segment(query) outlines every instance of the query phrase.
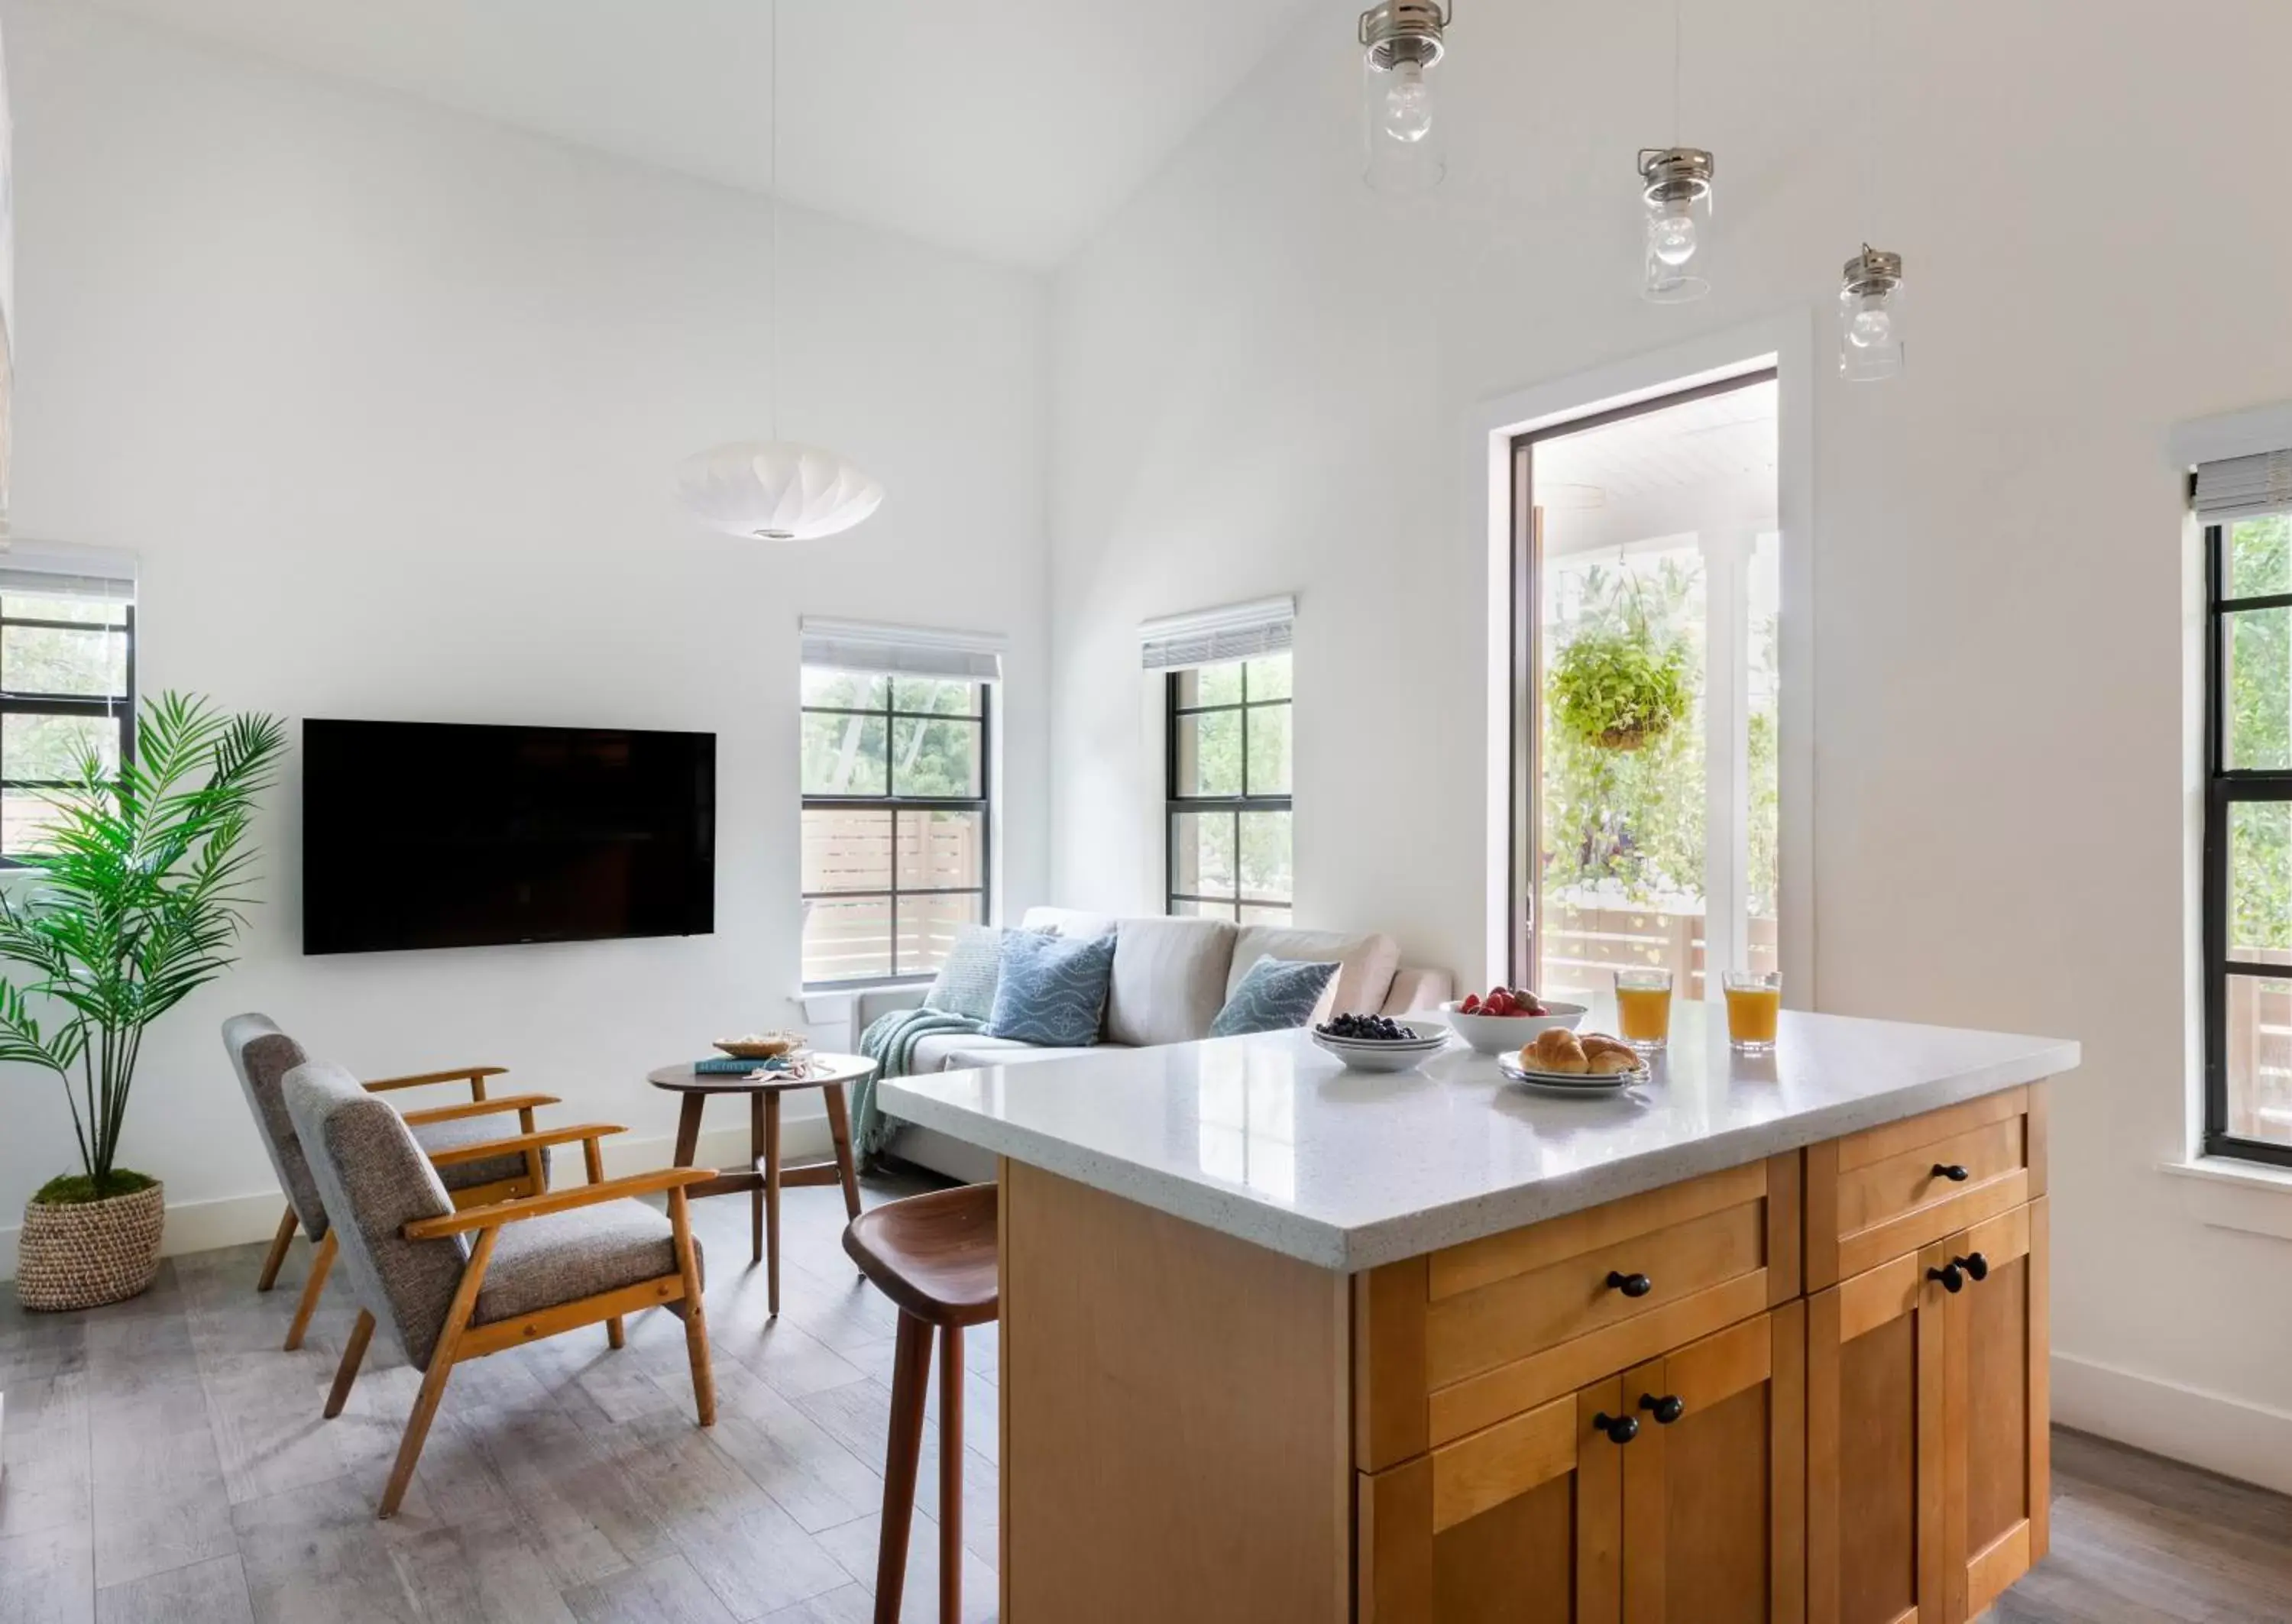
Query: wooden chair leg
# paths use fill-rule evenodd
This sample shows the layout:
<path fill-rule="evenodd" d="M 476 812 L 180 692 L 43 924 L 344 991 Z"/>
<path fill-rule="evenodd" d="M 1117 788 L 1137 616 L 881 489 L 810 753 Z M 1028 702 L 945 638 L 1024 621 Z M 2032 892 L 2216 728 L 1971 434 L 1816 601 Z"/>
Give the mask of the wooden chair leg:
<path fill-rule="evenodd" d="M 375 1323 L 373 1314 L 362 1308 L 344 1349 L 324 1411 L 325 1419 L 335 1419 L 343 1408 L 367 1348 Z"/>
<path fill-rule="evenodd" d="M 682 1307 L 698 1423 L 703 1427 L 713 1426 L 715 1416 L 715 1401 L 703 1298 L 703 1284 L 689 1226 L 689 1199 L 682 1186 L 669 1191 L 669 1203 L 674 1235 L 674 1245 L 684 1292 Z"/>
<path fill-rule="evenodd" d="M 861 1210 L 844 1089 L 842 1083 L 829 1083 L 823 1090 L 836 1165 L 849 1218 L 858 1218 Z"/>
<path fill-rule="evenodd" d="M 777 1091 L 764 1094 L 764 1181 L 763 1198 L 766 1228 L 766 1258 L 768 1273 L 768 1314 L 777 1316 L 780 1305 L 779 1229 L 781 1183 L 781 1097 Z"/>
<path fill-rule="evenodd" d="M 899 1624 L 921 1447 L 932 1353 L 931 1330 L 924 1322 L 903 1312 L 898 1320 L 874 1614 L 876 1624 Z"/>
<path fill-rule="evenodd" d="M 960 1624 L 962 1561 L 963 1406 L 963 1329 L 948 1324 L 940 1329 L 940 1419 L 941 1426 L 940 1475 L 940 1612 L 941 1624 Z"/>
<path fill-rule="evenodd" d="M 583 1140 L 585 1175 L 588 1183 L 594 1185 L 605 1181 L 600 1142 L 596 1138 Z M 623 1317 L 614 1316 L 607 1321 L 608 1341 L 610 1348 L 617 1350 L 625 1347 L 625 1336 Z"/>
<path fill-rule="evenodd" d="M 266 1292 L 271 1290 L 296 1232 L 299 1221 L 295 1210 L 290 1202 L 283 1215 L 262 1269 L 256 1288 L 259 1292 Z"/>
<path fill-rule="evenodd" d="M 618 1350 L 625 1347 L 625 1333 L 622 1316 L 613 1316 L 607 1321 L 609 1348 Z"/>
<path fill-rule="evenodd" d="M 308 1278 L 284 1345 L 285 1351 L 295 1351 L 301 1347 L 308 1326 L 321 1296 L 337 1250 L 336 1237 L 331 1227 L 314 1252 Z"/>
<path fill-rule="evenodd" d="M 381 1503 L 378 1515 L 384 1520 L 395 1515 L 410 1480 L 448 1379 L 464 1329 L 468 1325 L 499 1229 L 488 1228 L 480 1232 L 428 1364 Z"/>

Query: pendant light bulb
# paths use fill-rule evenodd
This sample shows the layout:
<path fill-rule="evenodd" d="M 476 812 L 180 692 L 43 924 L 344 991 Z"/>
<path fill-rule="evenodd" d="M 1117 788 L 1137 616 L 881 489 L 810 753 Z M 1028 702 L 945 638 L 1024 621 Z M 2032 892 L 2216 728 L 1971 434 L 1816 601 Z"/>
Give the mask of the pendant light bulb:
<path fill-rule="evenodd" d="M 1839 374 L 1850 382 L 1878 382 L 1899 375 L 1904 367 L 1903 320 L 1903 261 L 1901 255 L 1864 245 L 1860 253 L 1844 264 L 1838 301 Z"/>
<path fill-rule="evenodd" d="M 1438 186 L 1445 175 L 1445 122 L 1439 111 L 1436 86 L 1451 11 L 1438 0 L 1385 0 L 1358 18 L 1357 39 L 1363 51 L 1363 118 L 1367 148 L 1364 179 L 1373 189 L 1392 193 L 1423 192 Z"/>
<path fill-rule="evenodd" d="M 1699 299 L 1709 293 L 1708 266 L 1712 224 L 1714 158 L 1707 149 L 1677 147 L 1641 151 L 1636 163 L 1641 180 L 1645 245 L 1642 295 L 1650 302 L 1681 302 Z"/>

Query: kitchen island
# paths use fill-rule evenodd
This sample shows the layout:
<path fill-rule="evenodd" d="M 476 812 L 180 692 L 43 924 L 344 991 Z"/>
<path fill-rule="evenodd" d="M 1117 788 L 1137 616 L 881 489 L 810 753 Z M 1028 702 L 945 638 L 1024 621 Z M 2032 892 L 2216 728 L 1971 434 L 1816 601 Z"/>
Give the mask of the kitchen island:
<path fill-rule="evenodd" d="M 1975 1616 L 2046 1547 L 2045 1080 L 2078 1064 L 2073 1042 L 1787 1012 L 1774 1053 L 1734 1055 L 1718 1012 L 1684 1001 L 1650 1080 L 1622 1097 L 1578 1099 L 1524 1091 L 1459 1043 L 1415 1073 L 1349 1073 L 1298 1032 L 1095 1054 L 884 1082 L 885 1110 L 994 1152 L 1002 1162 L 1001 1572 L 1004 1624 L 1101 1620 L 1446 1624 L 1491 1620 L 1951 1624 Z"/>

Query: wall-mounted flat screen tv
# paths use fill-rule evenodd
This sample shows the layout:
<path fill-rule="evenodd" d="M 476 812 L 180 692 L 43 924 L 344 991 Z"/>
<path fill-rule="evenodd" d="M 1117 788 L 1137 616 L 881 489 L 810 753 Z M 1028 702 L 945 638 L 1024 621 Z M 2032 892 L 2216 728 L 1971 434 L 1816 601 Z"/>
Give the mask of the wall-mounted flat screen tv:
<path fill-rule="evenodd" d="M 303 952 L 315 954 L 710 933 L 714 928 L 714 735 L 686 732 L 311 720 L 303 722 Z"/>

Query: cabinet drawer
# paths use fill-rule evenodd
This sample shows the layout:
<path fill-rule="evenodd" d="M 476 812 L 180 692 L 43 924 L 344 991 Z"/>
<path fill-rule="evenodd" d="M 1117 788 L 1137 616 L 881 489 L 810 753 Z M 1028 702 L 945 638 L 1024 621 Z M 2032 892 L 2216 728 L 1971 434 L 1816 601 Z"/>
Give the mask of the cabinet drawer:
<path fill-rule="evenodd" d="M 1799 1290 L 1799 1157 L 1795 1152 L 1378 1269 L 1355 1280 L 1357 1461 L 1371 1471 L 1502 1421 L 1791 1298 Z"/>
<path fill-rule="evenodd" d="M 1806 1290 L 1814 1291 L 1913 1251 L 1971 1224 L 2001 1214 L 2045 1192 L 2045 1097 L 2042 1084 L 2004 1092 L 1808 1148 L 1806 1168 Z"/>

